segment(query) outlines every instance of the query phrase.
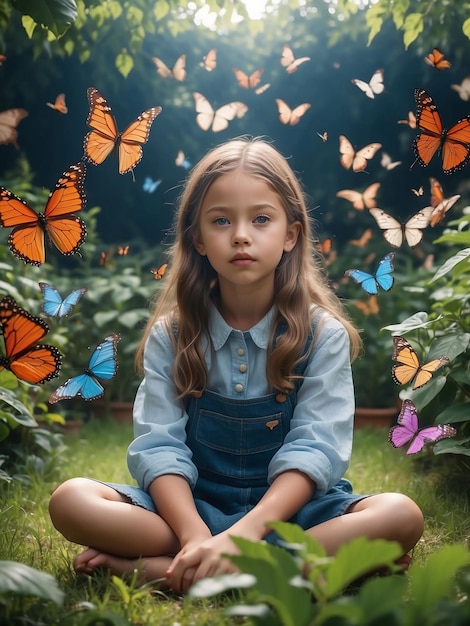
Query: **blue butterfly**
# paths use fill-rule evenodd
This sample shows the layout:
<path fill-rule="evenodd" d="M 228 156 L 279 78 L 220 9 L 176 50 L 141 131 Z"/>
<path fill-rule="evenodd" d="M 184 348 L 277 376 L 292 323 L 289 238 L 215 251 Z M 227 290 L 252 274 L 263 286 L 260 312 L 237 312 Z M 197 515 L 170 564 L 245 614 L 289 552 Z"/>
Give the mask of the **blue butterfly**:
<path fill-rule="evenodd" d="M 162 179 L 153 180 L 151 177 L 147 176 L 144 181 L 142 189 L 146 192 L 149 193 L 153 193 L 161 183 Z"/>
<path fill-rule="evenodd" d="M 45 314 L 51 316 L 56 316 L 60 318 L 69 315 L 73 306 L 77 303 L 82 296 L 87 290 L 86 288 L 82 288 L 75 290 L 63 299 L 60 294 L 55 288 L 48 284 L 43 282 L 38 282 L 43 294 L 43 302 L 42 309 Z"/>
<path fill-rule="evenodd" d="M 96 399 L 102 396 L 104 392 L 104 388 L 99 381 L 101 380 L 106 381 L 111 379 L 115 376 L 118 366 L 116 358 L 117 344 L 120 339 L 120 335 L 114 334 L 105 338 L 95 349 L 92 354 L 87 367 L 83 373 L 69 379 L 54 391 L 49 398 L 48 402 L 53 404 L 61 400 L 73 398 L 79 396 L 88 401 Z"/>
<path fill-rule="evenodd" d="M 175 160 L 175 164 L 178 166 L 183 168 L 187 170 L 191 168 L 192 167 L 192 163 L 187 159 L 182 150 L 179 150 L 177 156 Z"/>
<path fill-rule="evenodd" d="M 353 269 L 345 271 L 345 275 L 353 278 L 368 294 L 373 295 L 377 294 L 379 287 L 385 291 L 389 291 L 392 287 L 394 283 L 393 270 L 394 270 L 393 261 L 395 254 L 391 252 L 381 259 L 376 270 L 375 275 L 369 273 L 358 269 Z"/>

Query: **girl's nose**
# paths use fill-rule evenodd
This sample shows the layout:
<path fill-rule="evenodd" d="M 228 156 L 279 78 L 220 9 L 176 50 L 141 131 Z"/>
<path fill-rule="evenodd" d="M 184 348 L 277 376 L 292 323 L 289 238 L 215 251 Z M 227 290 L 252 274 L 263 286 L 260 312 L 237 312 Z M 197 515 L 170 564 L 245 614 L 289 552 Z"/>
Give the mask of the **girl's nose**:
<path fill-rule="evenodd" d="M 245 226 L 239 225 L 235 231 L 233 235 L 232 240 L 233 245 L 249 245 L 250 241 L 250 238 L 248 234 Z"/>

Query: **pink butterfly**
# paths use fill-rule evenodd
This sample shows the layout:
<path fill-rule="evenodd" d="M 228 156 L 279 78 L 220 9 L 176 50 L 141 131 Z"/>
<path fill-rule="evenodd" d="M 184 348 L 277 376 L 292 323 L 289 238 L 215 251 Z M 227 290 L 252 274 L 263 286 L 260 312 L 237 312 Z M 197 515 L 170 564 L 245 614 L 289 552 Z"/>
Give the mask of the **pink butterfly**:
<path fill-rule="evenodd" d="M 398 424 L 391 428 L 389 435 L 389 442 L 396 448 L 403 446 L 411 441 L 407 451 L 409 455 L 414 454 L 422 450 L 427 443 L 435 443 L 443 438 L 454 437 L 457 433 L 456 429 L 448 425 L 435 425 L 418 430 L 418 417 L 415 405 L 411 400 L 407 399 L 403 401 L 401 410 L 397 420 Z"/>

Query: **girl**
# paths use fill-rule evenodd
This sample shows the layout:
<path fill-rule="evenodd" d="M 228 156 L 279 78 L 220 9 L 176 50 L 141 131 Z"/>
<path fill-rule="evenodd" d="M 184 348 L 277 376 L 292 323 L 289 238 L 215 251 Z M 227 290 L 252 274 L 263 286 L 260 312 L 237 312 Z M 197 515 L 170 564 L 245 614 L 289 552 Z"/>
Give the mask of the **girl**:
<path fill-rule="evenodd" d="M 198 579 L 235 570 L 223 555 L 237 552 L 230 536 L 277 541 L 267 522 L 285 519 L 301 525 L 333 555 L 341 544 L 360 535 L 398 541 L 404 550 L 403 567 L 408 566 L 407 554 L 423 533 L 423 516 L 415 503 L 401 494 L 355 495 L 349 482 L 343 478 L 351 454 L 354 404 L 350 360 L 360 349 L 360 339 L 325 280 L 314 255 L 309 219 L 301 187 L 286 160 L 268 143 L 259 139 L 237 139 L 213 149 L 194 168 L 183 193 L 176 221 L 176 238 L 171 254 L 171 272 L 141 343 L 138 356 L 143 362 L 144 377 L 136 397 L 134 409 L 135 438 L 128 448 L 128 467 L 139 486 L 114 485 L 77 477 L 64 483 L 51 495 L 50 512 L 54 525 L 69 540 L 89 547 L 74 559 L 75 571 L 89 573 L 102 566 L 119 576 L 138 568 L 143 581 L 164 578 L 169 588 L 184 593 Z"/>

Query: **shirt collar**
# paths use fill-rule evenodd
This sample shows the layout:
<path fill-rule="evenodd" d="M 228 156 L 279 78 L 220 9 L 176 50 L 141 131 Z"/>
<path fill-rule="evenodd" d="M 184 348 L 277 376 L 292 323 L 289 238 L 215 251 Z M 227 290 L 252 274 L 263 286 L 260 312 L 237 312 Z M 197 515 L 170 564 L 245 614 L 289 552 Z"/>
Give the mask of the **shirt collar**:
<path fill-rule="evenodd" d="M 209 321 L 209 331 L 213 346 L 216 351 L 222 348 L 232 333 L 242 332 L 235 329 L 227 324 L 215 305 L 212 305 Z M 261 349 L 267 349 L 269 340 L 271 326 L 275 311 L 274 305 L 261 320 L 257 324 L 247 331 L 254 343 Z"/>

